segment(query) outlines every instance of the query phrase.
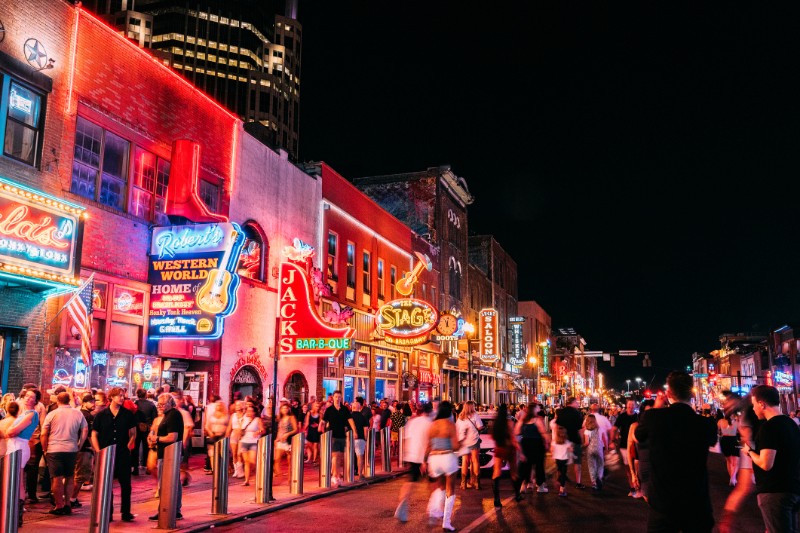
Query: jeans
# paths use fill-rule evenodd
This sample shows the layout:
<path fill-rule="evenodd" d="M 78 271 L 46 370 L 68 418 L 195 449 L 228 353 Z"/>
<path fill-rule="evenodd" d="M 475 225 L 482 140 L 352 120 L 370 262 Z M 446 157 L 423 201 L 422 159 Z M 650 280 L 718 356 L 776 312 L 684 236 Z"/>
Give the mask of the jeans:
<path fill-rule="evenodd" d="M 564 460 L 556 459 L 556 463 L 558 474 L 558 482 L 562 488 L 566 485 L 567 477 L 567 470 L 568 460 Z"/>
<path fill-rule="evenodd" d="M 131 514 L 131 495 L 132 491 L 131 482 L 131 474 L 130 451 L 127 447 L 124 447 L 115 454 L 114 477 L 118 480 L 121 491 L 120 495 L 121 499 L 121 515 L 127 515 Z M 110 505 L 110 514 L 113 515 L 114 506 L 113 501 L 113 490 Z"/>
<path fill-rule="evenodd" d="M 761 511 L 766 528 L 769 533 L 798 533 L 798 510 L 800 510 L 800 495 L 791 493 L 761 493 L 757 495 L 758 505 Z"/>
<path fill-rule="evenodd" d="M 588 467 L 591 481 L 596 486 L 598 482 L 602 483 L 603 472 L 604 468 L 604 456 L 602 448 L 598 451 L 588 451 L 587 456 Z"/>

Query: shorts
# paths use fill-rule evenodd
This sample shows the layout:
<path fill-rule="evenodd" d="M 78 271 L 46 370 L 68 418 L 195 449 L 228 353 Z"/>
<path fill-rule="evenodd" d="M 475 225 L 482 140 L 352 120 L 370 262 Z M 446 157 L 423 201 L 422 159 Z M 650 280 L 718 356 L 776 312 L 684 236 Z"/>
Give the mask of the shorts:
<path fill-rule="evenodd" d="M 432 478 L 437 478 L 443 475 L 451 475 L 459 470 L 458 460 L 456 454 L 452 452 L 428 455 L 428 475 Z"/>
<path fill-rule="evenodd" d="M 49 471 L 51 478 L 58 477 L 71 477 L 74 475 L 77 452 L 53 452 L 45 455 L 45 461 Z"/>
<path fill-rule="evenodd" d="M 739 451 L 736 447 L 739 441 L 738 437 L 734 436 L 722 436 L 719 440 L 720 448 L 722 452 L 725 457 L 729 457 L 737 455 Z"/>
<path fill-rule="evenodd" d="M 290 452 L 291 450 L 291 445 L 289 442 L 283 441 L 279 441 L 281 442 L 276 442 L 276 449 L 281 450 L 286 452 Z M 245 444 L 244 442 L 243 445 Z"/>
<path fill-rule="evenodd" d="M 91 483 L 93 478 L 93 463 L 94 455 L 91 450 L 82 450 L 77 453 L 76 462 L 75 464 L 74 475 L 75 484 L 79 487 L 86 483 Z"/>
<path fill-rule="evenodd" d="M 251 442 L 239 442 L 239 448 L 240 452 L 244 452 L 253 451 L 257 449 L 258 442 L 249 443 Z M 282 450 L 281 445 L 286 445 L 290 450 L 291 446 L 287 443 L 283 442 L 280 442 L 276 444 L 278 448 Z"/>
<path fill-rule="evenodd" d="M 417 463 L 407 463 L 409 466 L 409 471 L 412 483 L 418 481 L 421 477 L 421 464 Z"/>
<path fill-rule="evenodd" d="M 366 446 L 366 440 L 362 439 L 357 439 L 355 440 L 354 441 L 354 446 L 356 455 L 363 455 L 365 454 Z"/>
<path fill-rule="evenodd" d="M 619 448 L 619 452 L 622 459 L 622 461 L 625 466 L 629 466 L 629 463 L 628 450 L 623 448 Z"/>
<path fill-rule="evenodd" d="M 332 453 L 344 453 L 345 449 L 345 445 L 346 439 L 344 438 L 332 438 Z"/>
<path fill-rule="evenodd" d="M 578 445 L 574 445 L 573 447 L 574 463 L 579 464 L 581 462 L 583 454 L 582 446 Z"/>

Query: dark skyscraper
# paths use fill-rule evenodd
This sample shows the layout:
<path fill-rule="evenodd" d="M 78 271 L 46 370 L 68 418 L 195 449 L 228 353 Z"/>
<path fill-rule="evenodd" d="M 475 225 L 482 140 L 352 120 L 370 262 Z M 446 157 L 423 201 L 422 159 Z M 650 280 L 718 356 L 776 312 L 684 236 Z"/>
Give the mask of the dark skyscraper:
<path fill-rule="evenodd" d="M 84 4 L 107 19 L 121 32 L 140 46 L 152 48 L 155 55 L 184 76 L 194 84 L 240 116 L 244 120 L 247 131 L 268 145 L 286 150 L 292 158 L 297 159 L 299 147 L 299 106 L 302 40 L 302 28 L 297 19 L 297 1 L 241 0 L 138 0 L 90 0 Z"/>

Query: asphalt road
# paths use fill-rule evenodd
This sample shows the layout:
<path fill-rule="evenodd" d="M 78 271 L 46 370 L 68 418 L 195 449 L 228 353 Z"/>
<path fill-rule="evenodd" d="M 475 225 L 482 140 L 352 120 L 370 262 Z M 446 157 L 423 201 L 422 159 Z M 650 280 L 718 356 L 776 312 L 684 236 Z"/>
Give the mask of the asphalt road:
<path fill-rule="evenodd" d="M 545 494 L 528 494 L 523 502 L 514 503 L 510 479 L 502 479 L 501 495 L 504 505 L 498 512 L 494 509 L 489 479 L 483 479 L 483 490 L 457 491 L 457 502 L 452 524 L 462 532 L 491 532 L 524 531 L 543 533 L 639 532 L 646 530 L 647 505 L 644 500 L 627 497 L 628 487 L 621 469 L 611 469 L 603 491 L 579 490 L 568 484 L 569 495 L 565 498 L 558 497 L 555 491 Z M 403 525 L 393 518 L 399 491 L 407 476 L 395 480 L 339 494 L 268 514 L 259 518 L 223 527 L 217 527 L 214 531 L 237 531 L 245 528 L 273 533 L 354 531 L 371 533 L 441 531 L 441 521 L 429 526 L 425 509 L 430 487 L 427 481 L 416 484 L 411 502 L 411 519 Z M 730 489 L 723 459 L 719 454 L 711 454 L 709 460 L 711 487 L 715 518 L 719 516 Z M 737 530 L 743 532 L 761 532 L 764 528 L 755 498 L 751 495 L 737 521 Z M 589 477 L 584 469 L 584 483 Z"/>

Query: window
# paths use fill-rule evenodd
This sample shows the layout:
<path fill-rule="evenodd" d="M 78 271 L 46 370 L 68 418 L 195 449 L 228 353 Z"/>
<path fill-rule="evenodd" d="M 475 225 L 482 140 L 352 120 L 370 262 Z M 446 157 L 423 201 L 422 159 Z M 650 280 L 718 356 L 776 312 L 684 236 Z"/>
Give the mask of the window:
<path fill-rule="evenodd" d="M 338 246 L 338 234 L 329 231 L 328 240 L 327 276 L 329 280 L 337 281 L 338 279 L 337 254 Z"/>
<path fill-rule="evenodd" d="M 386 370 L 384 364 L 385 364 L 385 360 L 384 356 L 376 356 L 375 361 L 375 370 L 378 371 L 382 371 Z"/>
<path fill-rule="evenodd" d="M 386 371 L 391 372 L 396 372 L 397 370 L 397 358 L 395 357 L 387 357 L 386 360 Z"/>
<path fill-rule="evenodd" d="M 264 275 L 267 270 L 264 261 L 266 256 L 263 237 L 256 227 L 252 224 L 246 224 L 243 228 L 245 239 L 238 263 L 237 272 L 240 276 L 259 281 L 264 281 Z"/>
<path fill-rule="evenodd" d="M 129 211 L 133 215 L 149 220 L 154 220 L 160 223 L 168 223 L 165 213 L 165 207 L 170 165 L 169 161 L 159 158 L 154 154 L 139 147 L 134 147 L 134 157 L 133 172 Z"/>
<path fill-rule="evenodd" d="M 384 285 L 384 260 L 379 258 L 377 266 L 378 290 L 378 299 L 384 299 L 385 288 Z"/>
<path fill-rule="evenodd" d="M 355 245 L 351 242 L 347 242 L 347 287 L 351 288 L 355 288 L 356 279 L 355 278 L 355 268 L 354 261 L 355 249 Z"/>
<path fill-rule="evenodd" d="M 7 99 L 0 97 L 0 109 L 7 106 L 5 128 L 3 142 L 3 154 L 33 166 L 38 163 L 39 157 L 42 125 L 43 121 L 41 116 L 42 96 L 5 77 L 2 81 L 2 96 L 8 95 Z"/>
<path fill-rule="evenodd" d="M 397 272 L 396 268 L 393 264 L 390 268 L 390 275 L 391 293 L 392 299 L 396 299 L 396 289 L 395 287 L 397 279 Z"/>
<path fill-rule="evenodd" d="M 362 282 L 363 282 L 363 293 L 368 296 L 371 292 L 370 274 L 371 260 L 370 253 L 364 250 L 363 255 Z"/>
<path fill-rule="evenodd" d="M 72 177 L 71 192 L 114 208 L 122 210 L 124 206 L 128 168 L 128 158 L 130 143 L 120 137 L 78 116 L 76 131 Z"/>
<path fill-rule="evenodd" d="M 201 179 L 199 185 L 198 195 L 203 202 L 209 209 L 212 212 L 217 212 L 219 207 L 219 195 L 220 189 L 218 185 L 215 185 L 205 180 Z"/>
<path fill-rule="evenodd" d="M 343 361 L 345 367 L 355 367 L 355 350 L 346 350 L 343 352 L 344 356 Z"/>

